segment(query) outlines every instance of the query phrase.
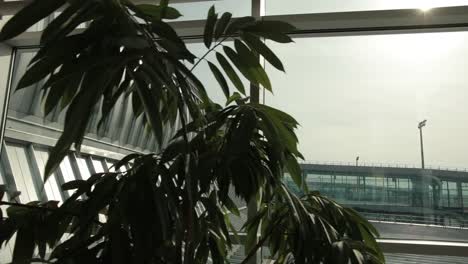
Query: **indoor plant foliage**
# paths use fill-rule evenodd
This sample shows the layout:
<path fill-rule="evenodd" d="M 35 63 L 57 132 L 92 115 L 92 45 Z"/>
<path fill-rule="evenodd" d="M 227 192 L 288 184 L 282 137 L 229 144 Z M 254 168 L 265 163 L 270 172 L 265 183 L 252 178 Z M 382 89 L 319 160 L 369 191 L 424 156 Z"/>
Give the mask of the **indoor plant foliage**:
<path fill-rule="evenodd" d="M 301 186 L 301 172 L 297 160 L 301 155 L 297 149 L 297 140 L 294 130 L 298 124 L 291 116 L 277 109 L 250 101 L 243 80 L 271 91 L 272 86 L 258 59 L 259 54 L 276 68 L 284 71 L 281 61 L 264 43 L 263 39 L 284 43 L 292 41 L 286 33 L 294 29 L 288 24 L 277 21 L 259 21 L 252 17 L 232 19 L 230 13 L 216 14 L 214 7 L 209 10 L 204 33 L 205 56 L 196 58 L 166 20 L 180 17 L 179 12 L 163 1 L 158 5 L 134 5 L 128 0 L 34 0 L 5 25 L 0 35 L 0 41 L 16 36 L 41 19 L 61 9 L 61 13 L 42 32 L 41 47 L 16 89 L 23 89 L 44 79 L 45 113 L 57 108 L 66 111 L 64 131 L 50 155 L 45 174 L 50 176 L 73 145 L 78 151 L 93 108 L 100 104 L 103 122 L 120 96 L 131 96 L 135 116 L 144 115 L 147 125 L 154 133 L 160 144 L 158 153 L 130 155 L 114 165 L 117 172 L 95 174 L 87 180 L 76 180 L 63 185 L 64 190 L 75 190 L 74 194 L 58 207 L 58 202 L 5 203 L 10 205 L 0 225 L 0 242 L 4 245 L 16 233 L 13 263 L 43 262 L 50 263 L 207 263 L 210 259 L 215 263 L 225 263 L 232 245 L 240 241 L 229 220 L 230 215 L 239 211 L 227 191 L 232 190 L 242 201 L 257 201 L 258 214 L 247 222 L 242 231 L 248 233 L 244 242 L 251 251 L 244 262 L 263 246 L 268 246 L 276 263 L 380 263 L 384 261 L 375 239 L 377 233 L 371 225 L 352 210 L 341 206 L 317 193 L 305 190 L 306 196 L 298 197 L 283 185 L 283 172 L 287 169 L 297 184 Z M 212 102 L 200 80 L 192 73 L 198 63 L 207 63 L 227 99 L 226 107 Z M 134 163 L 128 171 L 118 172 L 119 167 L 130 162 Z M 217 61 L 207 61 L 206 55 L 213 52 Z M 88 23 L 85 30 L 76 30 L 81 23 Z"/>

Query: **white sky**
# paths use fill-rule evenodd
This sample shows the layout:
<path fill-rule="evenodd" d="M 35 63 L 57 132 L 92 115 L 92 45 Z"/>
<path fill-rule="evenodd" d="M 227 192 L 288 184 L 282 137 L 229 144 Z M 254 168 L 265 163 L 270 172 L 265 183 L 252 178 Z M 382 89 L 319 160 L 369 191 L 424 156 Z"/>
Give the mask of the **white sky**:
<path fill-rule="evenodd" d="M 468 167 L 468 109 L 466 105 L 468 98 L 468 33 L 463 32 L 446 33 L 412 34 L 310 38 L 295 39 L 296 43 L 291 45 L 271 45 L 286 65 L 287 74 L 278 74 L 269 66 L 269 70 L 276 96 L 267 96 L 267 103 L 284 110 L 296 117 L 301 124 L 298 134 L 300 139 L 300 149 L 308 160 L 353 162 L 358 154 L 362 162 L 420 164 L 418 121 L 429 119 L 424 131 L 425 155 L 426 165 L 443 166 Z"/>

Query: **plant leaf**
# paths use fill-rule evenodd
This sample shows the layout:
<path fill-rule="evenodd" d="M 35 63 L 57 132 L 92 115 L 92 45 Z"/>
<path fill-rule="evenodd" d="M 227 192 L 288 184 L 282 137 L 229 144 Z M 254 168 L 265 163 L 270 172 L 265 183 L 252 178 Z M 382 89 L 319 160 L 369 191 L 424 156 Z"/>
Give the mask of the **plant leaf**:
<path fill-rule="evenodd" d="M 214 35 L 215 39 L 219 39 L 223 34 L 225 31 L 228 24 L 229 23 L 232 16 L 232 14 L 228 12 L 225 12 L 218 21 L 216 25 L 216 27 Z"/>
<path fill-rule="evenodd" d="M 220 85 L 226 98 L 229 98 L 230 94 L 228 85 L 223 75 L 217 67 L 212 63 L 208 61 L 208 62 L 210 69 L 218 82 Z"/>
<path fill-rule="evenodd" d="M 176 19 L 182 16 L 182 15 L 177 9 L 167 6 L 158 5 L 146 4 L 139 4 L 141 5 L 136 5 L 137 8 L 146 15 L 156 20 L 167 19 Z"/>
<path fill-rule="evenodd" d="M 226 34 L 231 34 L 235 33 L 239 30 L 251 25 L 254 25 L 255 21 L 255 18 L 250 16 L 246 16 L 246 17 L 237 18 L 230 23 L 226 30 Z"/>
<path fill-rule="evenodd" d="M 217 14 L 215 13 L 215 9 L 214 4 L 209 10 L 208 15 L 205 26 L 204 31 L 204 43 L 207 48 L 210 48 L 212 43 L 214 30 L 214 27 L 216 23 L 217 19 Z"/>
<path fill-rule="evenodd" d="M 264 57 L 270 64 L 279 70 L 285 72 L 284 67 L 280 59 L 275 55 L 271 49 L 267 46 L 257 37 L 251 34 L 247 33 L 242 35 L 242 37 L 247 44 L 254 50 Z"/>
<path fill-rule="evenodd" d="M 245 90 L 244 85 L 242 81 L 237 74 L 231 65 L 228 61 L 222 54 L 217 52 L 216 55 L 218 61 L 221 66 L 231 81 L 237 89 L 240 92 L 245 95 Z"/>
<path fill-rule="evenodd" d="M 29 4 L 21 10 L 5 24 L 0 34 L 0 42 L 14 37 L 20 34 L 53 12 L 66 3 L 66 0 L 35 0 Z"/>
<path fill-rule="evenodd" d="M 230 104 L 234 101 L 236 101 L 242 98 L 242 97 L 238 92 L 234 92 L 228 99 L 226 103 L 226 106 Z"/>
<path fill-rule="evenodd" d="M 240 67 L 239 70 L 243 71 L 243 74 L 251 81 L 257 84 L 259 83 L 264 86 L 267 90 L 271 91 L 272 87 L 269 79 L 264 69 L 260 64 L 257 57 L 254 53 L 250 51 L 248 47 L 244 45 L 241 41 L 235 39 L 234 43 L 238 56 L 238 63 Z"/>

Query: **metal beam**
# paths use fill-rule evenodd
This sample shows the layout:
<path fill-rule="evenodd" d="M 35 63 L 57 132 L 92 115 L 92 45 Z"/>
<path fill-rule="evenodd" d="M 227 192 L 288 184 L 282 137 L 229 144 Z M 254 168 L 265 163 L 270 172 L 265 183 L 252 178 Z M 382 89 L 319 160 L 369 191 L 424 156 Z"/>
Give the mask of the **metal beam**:
<path fill-rule="evenodd" d="M 284 15 L 272 16 L 263 17 L 266 20 L 279 20 L 288 22 L 294 25 L 296 29 L 292 34 L 311 36 L 311 34 L 330 34 L 334 35 L 359 34 L 363 35 L 387 33 L 398 33 L 402 31 L 422 32 L 456 30 L 467 30 L 468 26 L 468 6 L 457 6 L 453 7 L 444 7 L 434 8 L 429 11 L 424 12 L 419 9 L 410 9 L 367 11 L 327 13 Z"/>
<path fill-rule="evenodd" d="M 434 8 L 427 12 L 423 12 L 419 9 L 411 9 L 368 11 L 303 14 L 268 16 L 263 16 L 262 19 L 267 20 L 279 20 L 288 22 L 295 26 L 296 30 L 290 33 L 297 37 L 308 37 L 336 35 L 341 36 L 354 35 L 386 34 L 452 31 L 468 31 L 468 6 L 456 6 L 454 7 L 446 7 Z M 196 39 L 197 42 L 203 34 L 205 20 L 195 20 L 193 21 L 179 21 L 169 23 L 175 28 L 179 35 L 187 39 Z M 39 44 L 40 32 L 27 32 L 5 43 L 11 46 L 30 46 Z"/>
<path fill-rule="evenodd" d="M 3 74 L 0 78 L 0 142 L 3 142 L 4 133 L 5 129 L 10 93 L 10 88 L 15 59 L 16 50 L 1 43 L 0 44 L 0 72 L 6 72 L 3 70 L 8 70 L 7 74 Z M 1 153 L 1 147 L 0 149 L 0 155 Z"/>
<path fill-rule="evenodd" d="M 10 1 L 6 2 L 0 1 L 0 16 L 5 15 L 13 15 L 23 8 L 32 1 L 28 0 L 23 0 L 21 1 Z M 133 2 L 136 4 L 153 4 L 160 1 L 150 0 L 135 0 L 131 2 Z M 206 0 L 172 0 L 171 3 L 184 3 L 199 2 L 208 1 Z"/>
<path fill-rule="evenodd" d="M 299 37 L 303 36 L 307 37 L 333 35 L 359 35 L 382 34 L 409 33 L 451 31 L 464 31 L 468 30 L 468 6 L 457 6 L 455 7 L 446 7 L 434 8 L 427 12 L 423 12 L 419 9 L 410 9 L 367 11 L 299 14 L 268 16 L 262 16 L 262 20 L 278 20 L 288 22 L 295 26 L 296 30 L 290 33 L 295 37 Z M 171 22 L 171 24 L 182 37 L 195 39 L 203 36 L 204 24 L 204 20 L 197 20 L 195 21 L 185 21 Z"/>

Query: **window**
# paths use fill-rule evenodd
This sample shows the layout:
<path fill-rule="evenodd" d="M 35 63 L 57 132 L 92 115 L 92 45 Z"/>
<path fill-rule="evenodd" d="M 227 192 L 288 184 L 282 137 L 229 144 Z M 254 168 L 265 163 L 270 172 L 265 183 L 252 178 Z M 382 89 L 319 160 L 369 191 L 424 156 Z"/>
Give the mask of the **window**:
<path fill-rule="evenodd" d="M 19 198 L 20 201 L 26 203 L 30 201 L 34 201 L 39 200 L 39 196 L 37 186 L 31 170 L 31 166 L 27 154 L 26 149 L 18 145 L 14 144 L 6 144 L 6 152 L 8 156 L 12 172 L 16 186 L 17 190 L 21 191 L 21 194 Z"/>
<path fill-rule="evenodd" d="M 49 200 L 53 200 L 57 201 L 62 202 L 62 199 L 60 185 L 56 178 L 57 177 L 56 173 L 55 173 L 51 175 L 45 183 L 45 189 L 48 201 Z M 43 174 L 45 169 L 45 165 L 48 159 L 49 155 L 49 153 L 45 150 L 40 150 L 36 149 L 35 148 L 34 153 L 39 171 L 42 179 L 45 178 Z"/>
<path fill-rule="evenodd" d="M 91 172 L 89 167 L 88 166 L 86 159 L 87 158 L 81 157 L 76 157 L 76 159 L 80 174 L 82 178 L 82 179 L 86 180 L 91 176 Z"/>
<path fill-rule="evenodd" d="M 336 0 L 317 0 L 313 1 L 307 0 L 295 0 L 291 2 L 287 2 L 280 0 L 266 0 L 266 15 L 273 15 L 297 14 L 312 13 L 340 12 L 357 11 L 381 10 L 402 9 L 418 9 L 427 10 L 436 7 L 457 6 L 468 5 L 468 0 L 350 0 L 346 1 Z"/>
<path fill-rule="evenodd" d="M 360 171 L 349 173 L 344 165 L 330 165 L 337 175 L 347 175 L 345 191 L 329 178 L 323 180 L 312 188 L 366 213 L 367 218 L 382 220 L 379 215 L 385 214 L 385 221 L 410 222 L 426 225 L 431 224 L 458 227 L 465 221 L 461 183 L 447 177 L 452 171 L 461 177 L 468 177 L 463 168 L 468 168 L 466 152 L 468 142 L 462 140 L 468 133 L 468 109 L 464 107 L 463 98 L 468 96 L 465 60 L 459 58 L 468 57 L 468 32 L 447 32 L 443 33 L 432 33 L 295 38 L 294 46 L 268 43 L 284 62 L 287 74 L 279 73 L 267 63 L 266 67 L 273 82 L 274 96 L 266 93 L 265 102 L 291 114 L 301 123 L 298 129 L 299 147 L 306 159 L 324 163 L 330 160 L 338 160 L 344 164 L 353 163 L 356 156 L 360 157 Z M 425 119 L 429 120 L 423 129 L 424 149 L 426 170 L 421 170 L 420 141 L 418 123 Z M 414 232 L 406 234 L 400 234 L 401 238 L 422 236 L 422 233 Z M 451 240 L 447 232 L 444 239 Z"/>
<path fill-rule="evenodd" d="M 198 2 L 190 3 L 175 3 L 170 5 L 177 9 L 183 15 L 177 20 L 196 20 L 205 19 L 208 11 L 210 7 L 214 5 L 218 13 L 229 12 L 233 13 L 233 17 L 247 16 L 251 14 L 251 0 L 228 0 L 218 1 L 214 0 L 210 1 L 207 1 Z"/>

